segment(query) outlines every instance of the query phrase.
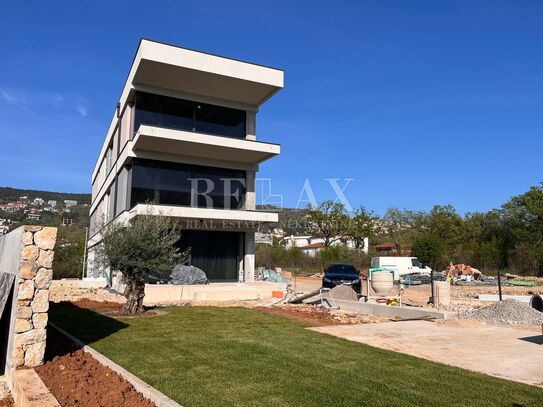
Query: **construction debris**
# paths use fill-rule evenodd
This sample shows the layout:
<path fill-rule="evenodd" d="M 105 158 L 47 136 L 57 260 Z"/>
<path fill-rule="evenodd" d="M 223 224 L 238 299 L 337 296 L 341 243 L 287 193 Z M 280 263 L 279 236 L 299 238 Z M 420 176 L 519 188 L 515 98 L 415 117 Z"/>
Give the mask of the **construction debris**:
<path fill-rule="evenodd" d="M 479 309 L 467 311 L 459 313 L 459 318 L 475 320 L 491 323 L 502 324 L 522 325 L 543 324 L 543 313 L 536 310 L 529 305 L 528 304 L 519 302 L 513 299 L 508 299 Z"/>

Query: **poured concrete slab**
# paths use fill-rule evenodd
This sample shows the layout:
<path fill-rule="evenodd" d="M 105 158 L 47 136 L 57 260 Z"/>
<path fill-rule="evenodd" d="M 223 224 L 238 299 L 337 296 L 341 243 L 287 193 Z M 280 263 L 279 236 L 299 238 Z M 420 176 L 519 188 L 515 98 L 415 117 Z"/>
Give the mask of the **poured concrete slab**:
<path fill-rule="evenodd" d="M 358 325 L 344 325 L 309 328 L 309 329 L 380 348 L 408 354 L 414 356 L 502 378 L 543 387 L 543 337 L 540 331 L 527 328 L 488 326 L 465 327 L 445 326 L 425 321 L 407 321 Z"/>
<path fill-rule="evenodd" d="M 356 312 L 382 317 L 387 317 L 393 319 L 411 319 L 424 318 L 447 319 L 455 319 L 455 314 L 453 313 L 436 311 L 431 309 L 403 306 L 389 306 L 382 304 L 372 303 L 368 303 L 360 301 L 356 301 L 334 300 L 334 304 L 342 310 Z"/>

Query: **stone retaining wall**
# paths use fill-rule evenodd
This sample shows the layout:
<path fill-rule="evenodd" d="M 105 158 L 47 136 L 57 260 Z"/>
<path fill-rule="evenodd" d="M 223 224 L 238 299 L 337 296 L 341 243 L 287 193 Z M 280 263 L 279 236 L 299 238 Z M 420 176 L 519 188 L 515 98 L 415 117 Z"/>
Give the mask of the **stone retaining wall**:
<path fill-rule="evenodd" d="M 12 356 L 12 363 L 14 368 L 21 367 L 36 367 L 43 363 L 46 341 L 46 328 L 48 320 L 49 298 L 49 290 L 53 274 L 52 266 L 57 235 L 57 228 L 37 226 L 24 226 L 24 231 L 22 237 L 22 246 L 16 306 L 16 317 L 14 327 L 14 336 Z"/>

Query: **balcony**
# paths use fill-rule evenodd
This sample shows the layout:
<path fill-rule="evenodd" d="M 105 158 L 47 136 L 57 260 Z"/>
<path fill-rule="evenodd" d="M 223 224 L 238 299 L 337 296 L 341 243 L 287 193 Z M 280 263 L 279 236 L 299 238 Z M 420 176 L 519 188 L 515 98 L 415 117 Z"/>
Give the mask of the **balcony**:
<path fill-rule="evenodd" d="M 275 144 L 221 136 L 217 136 L 151 126 L 141 125 L 133 140 L 133 150 L 161 153 L 220 160 L 238 163 L 257 165 L 275 156 L 280 154 L 280 145 Z"/>

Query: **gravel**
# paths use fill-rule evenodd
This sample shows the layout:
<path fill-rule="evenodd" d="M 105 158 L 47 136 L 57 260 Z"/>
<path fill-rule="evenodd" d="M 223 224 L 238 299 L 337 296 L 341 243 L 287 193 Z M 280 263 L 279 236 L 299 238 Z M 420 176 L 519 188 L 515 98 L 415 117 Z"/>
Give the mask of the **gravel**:
<path fill-rule="evenodd" d="M 462 312 L 458 315 L 462 319 L 469 319 L 492 323 L 503 324 L 526 325 L 539 324 L 543 323 L 543 313 L 536 310 L 527 304 L 519 302 L 513 299 L 508 299 L 501 302 L 495 303 L 479 309 Z"/>

